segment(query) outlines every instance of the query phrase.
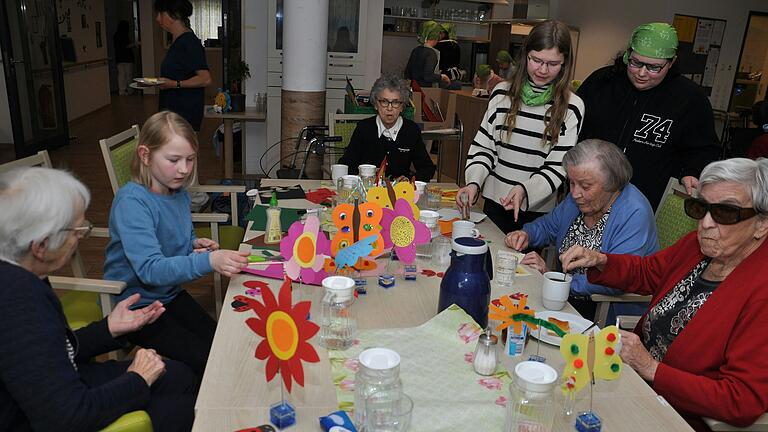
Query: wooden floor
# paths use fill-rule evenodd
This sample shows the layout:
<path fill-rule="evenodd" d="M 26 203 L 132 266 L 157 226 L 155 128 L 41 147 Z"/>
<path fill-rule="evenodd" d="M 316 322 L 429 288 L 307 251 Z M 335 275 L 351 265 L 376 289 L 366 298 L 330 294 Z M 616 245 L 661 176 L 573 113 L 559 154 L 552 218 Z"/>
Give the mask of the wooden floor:
<path fill-rule="evenodd" d="M 86 216 L 96 227 L 107 227 L 113 195 L 99 145 L 99 139 L 105 138 L 127 129 L 134 124 L 142 125 L 146 119 L 157 111 L 157 96 L 134 95 L 124 96 L 112 95 L 112 104 L 70 123 L 70 135 L 77 138 L 68 145 L 49 153 L 55 167 L 69 170 L 88 186 L 92 195 L 92 200 Z M 211 138 L 218 124 L 214 119 L 204 119 L 199 136 L 200 150 L 198 173 L 201 184 L 210 179 L 221 178 L 222 173 L 211 142 Z M 80 248 L 86 268 L 87 276 L 99 279 L 103 274 L 104 251 L 107 243 L 106 239 L 89 238 L 81 241 Z M 209 276 L 195 283 L 184 285 L 190 293 L 209 313 L 213 314 L 214 304 L 212 292 L 213 278 Z M 70 269 L 66 267 L 61 270 L 60 275 L 71 275 Z"/>

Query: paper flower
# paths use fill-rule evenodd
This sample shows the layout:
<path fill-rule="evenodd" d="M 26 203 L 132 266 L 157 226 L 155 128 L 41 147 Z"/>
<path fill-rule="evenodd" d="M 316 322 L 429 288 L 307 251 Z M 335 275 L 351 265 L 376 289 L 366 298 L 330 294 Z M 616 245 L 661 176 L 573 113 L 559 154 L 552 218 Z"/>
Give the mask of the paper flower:
<path fill-rule="evenodd" d="M 298 280 L 300 276 L 303 282 L 314 280 L 317 273 L 322 271 L 326 256 L 330 256 L 330 242 L 320 228 L 320 222 L 316 216 L 311 215 L 302 223 L 297 221 L 290 226 L 287 236 L 280 241 L 280 253 L 286 260 L 284 268 L 287 275 L 293 280 Z"/>
<path fill-rule="evenodd" d="M 320 360 L 316 351 L 308 342 L 319 330 L 319 326 L 306 319 L 312 304 L 308 301 L 303 301 L 292 306 L 291 293 L 291 280 L 286 278 L 279 292 L 277 301 L 272 291 L 268 288 L 263 290 L 262 295 L 263 303 L 254 300 L 253 310 L 258 317 L 246 319 L 247 326 L 258 335 L 264 338 L 258 345 L 255 352 L 255 358 L 262 360 L 267 360 L 265 371 L 267 382 L 271 381 L 279 370 L 288 392 L 290 393 L 293 379 L 299 386 L 304 386 L 304 373 L 301 361 L 314 363 Z"/>
<path fill-rule="evenodd" d="M 492 390 L 502 390 L 502 382 L 499 378 L 493 377 L 489 377 L 487 378 L 482 378 L 478 380 L 478 384 L 479 384 L 487 389 Z"/>
<path fill-rule="evenodd" d="M 516 305 L 509 296 L 504 296 L 499 299 L 502 307 L 497 306 L 494 301 L 489 305 L 490 311 L 488 317 L 492 320 L 497 320 L 502 322 L 496 327 L 497 332 L 512 325 L 515 333 L 519 335 L 522 331 L 522 320 L 514 319 L 514 315 L 527 315 L 531 317 L 535 317 L 535 312 L 530 309 L 526 309 L 527 295 L 520 296 Z M 537 328 L 535 324 L 531 324 L 533 329 Z"/>
<path fill-rule="evenodd" d="M 430 241 L 431 235 L 430 231 L 425 224 L 414 219 L 414 215 L 411 205 L 404 199 L 397 199 L 394 210 L 385 209 L 382 218 L 382 236 L 384 239 L 385 247 L 393 246 L 398 257 L 403 263 L 408 264 L 413 263 L 416 257 L 416 245 L 426 243 Z"/>

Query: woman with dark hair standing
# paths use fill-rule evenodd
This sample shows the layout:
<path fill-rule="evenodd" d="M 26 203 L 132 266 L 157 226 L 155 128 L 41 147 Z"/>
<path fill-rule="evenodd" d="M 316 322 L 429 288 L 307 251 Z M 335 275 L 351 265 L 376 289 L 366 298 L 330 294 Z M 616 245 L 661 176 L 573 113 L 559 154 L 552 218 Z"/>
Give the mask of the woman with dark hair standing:
<path fill-rule="evenodd" d="M 556 193 L 566 176 L 562 163 L 564 154 L 576 144 L 584 109 L 582 100 L 568 89 L 574 61 L 569 28 L 559 21 L 546 21 L 536 25 L 530 32 L 516 61 L 517 67 L 509 80 L 497 85 L 491 95 L 487 109 L 477 134 L 469 149 L 465 173 L 467 185 L 457 193 L 457 203 L 461 208 L 464 204 L 461 198 L 466 195 L 468 206 L 476 202 L 481 190 L 485 200 L 484 211 L 499 228 L 506 233 L 516 230 L 553 209 L 557 201 Z"/>
<path fill-rule="evenodd" d="M 161 65 L 161 75 L 164 82 L 160 85 L 159 110 L 170 110 L 179 114 L 192 125 L 195 131 L 199 131 L 202 120 L 204 107 L 204 88 L 211 83 L 211 77 L 207 63 L 203 46 L 200 40 L 190 28 L 189 18 L 194 10 L 189 0 L 155 0 L 154 7 L 156 14 L 156 20 L 164 30 L 172 34 L 172 42 Z"/>
<path fill-rule="evenodd" d="M 127 95 L 134 91 L 128 87 L 133 78 L 135 58 L 134 59 L 133 47 L 140 45 L 131 41 L 130 30 L 130 26 L 128 20 L 121 20 L 118 24 L 117 30 L 113 37 L 113 42 L 115 53 L 115 60 L 117 69 L 118 85 L 118 95 Z"/>

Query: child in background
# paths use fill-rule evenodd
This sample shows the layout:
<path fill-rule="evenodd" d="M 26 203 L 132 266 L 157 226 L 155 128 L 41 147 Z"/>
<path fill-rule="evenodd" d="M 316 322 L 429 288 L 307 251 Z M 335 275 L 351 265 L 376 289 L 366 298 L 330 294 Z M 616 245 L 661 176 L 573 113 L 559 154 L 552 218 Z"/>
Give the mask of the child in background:
<path fill-rule="evenodd" d="M 503 78 L 495 73 L 488 64 L 482 64 L 477 66 L 475 76 L 473 80 L 473 96 L 489 96 L 492 92 L 495 86 L 504 80 Z"/>
<path fill-rule="evenodd" d="M 162 110 L 148 119 L 141 130 L 139 142 L 131 164 L 132 181 L 123 186 L 114 197 L 109 222 L 110 240 L 106 250 L 104 279 L 126 281 L 127 289 L 117 297 L 121 300 L 135 293 L 141 293 L 141 300 L 132 306 L 138 309 L 159 299 L 167 311 L 157 321 L 128 336 L 129 341 L 142 347 L 155 349 L 160 355 L 186 363 L 202 378 L 216 327 L 215 322 L 180 285 L 215 271 L 230 277 L 247 265 L 247 252 L 220 250 L 218 244 L 208 238 L 196 238 L 193 232 L 190 208 L 190 198 L 186 188 L 193 180 L 198 149 L 197 136 L 189 123 L 176 113 Z"/>
<path fill-rule="evenodd" d="M 759 101 L 753 107 L 753 122 L 763 133 L 756 137 L 752 142 L 747 151 L 746 157 L 754 160 L 761 157 L 768 157 L 768 104 L 764 101 Z"/>

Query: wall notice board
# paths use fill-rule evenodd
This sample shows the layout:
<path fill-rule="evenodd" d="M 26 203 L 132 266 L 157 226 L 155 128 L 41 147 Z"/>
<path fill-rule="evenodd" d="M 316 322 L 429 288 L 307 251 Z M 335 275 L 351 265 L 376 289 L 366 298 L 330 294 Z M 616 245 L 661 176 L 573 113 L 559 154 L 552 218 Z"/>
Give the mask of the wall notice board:
<path fill-rule="evenodd" d="M 710 95 L 715 79 L 726 24 L 726 20 L 675 14 L 673 24 L 678 34 L 679 43 L 678 47 L 677 60 L 681 73 L 691 79 L 702 87 L 706 95 Z"/>

